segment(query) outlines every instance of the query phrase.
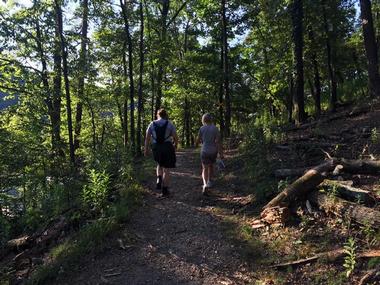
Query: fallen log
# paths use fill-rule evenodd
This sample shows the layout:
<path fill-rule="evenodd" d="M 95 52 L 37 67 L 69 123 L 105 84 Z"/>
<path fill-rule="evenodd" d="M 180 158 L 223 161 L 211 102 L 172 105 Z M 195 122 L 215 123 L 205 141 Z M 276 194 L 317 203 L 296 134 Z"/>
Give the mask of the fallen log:
<path fill-rule="evenodd" d="M 348 218 L 359 224 L 364 225 L 369 225 L 376 229 L 380 229 L 380 211 L 375 210 L 371 208 L 360 205 L 335 197 L 331 197 L 318 191 L 315 191 L 308 195 L 308 200 L 312 203 L 316 205 L 327 213 L 332 213 L 337 216 L 344 218 Z"/>
<path fill-rule="evenodd" d="M 344 257 L 345 255 L 345 250 L 341 248 L 336 250 L 319 253 L 311 257 L 289 262 L 282 263 L 271 266 L 273 268 L 282 268 L 290 266 L 296 266 L 316 261 L 320 259 L 329 262 L 334 262 Z M 370 250 L 359 252 L 356 254 L 356 258 L 365 258 L 380 257 L 380 250 L 376 249 L 374 250 Z"/>
<path fill-rule="evenodd" d="M 287 187 L 280 193 L 269 202 L 263 209 L 277 206 L 285 203 L 285 204 L 289 203 L 294 200 L 294 198 L 299 196 L 306 195 L 321 183 L 325 178 L 325 172 L 329 172 L 333 170 L 335 166 L 334 160 L 328 160 L 328 161 L 313 168 L 309 170 L 301 177 L 297 179 L 297 180 Z"/>
<path fill-rule="evenodd" d="M 300 176 L 304 174 L 305 174 L 306 171 L 310 169 L 311 168 L 296 168 L 294 169 L 278 169 L 274 171 L 274 174 L 277 179 L 282 179 L 292 177 Z"/>
<path fill-rule="evenodd" d="M 341 158 L 334 158 L 333 160 L 335 161 L 336 165 L 342 165 L 343 167 L 343 171 L 348 173 L 359 174 L 379 174 L 380 172 L 380 161 L 374 160 L 352 160 Z"/>
<path fill-rule="evenodd" d="M 23 250 L 29 249 L 35 247 L 43 248 L 53 240 L 59 237 L 63 230 L 69 226 L 68 222 L 65 216 L 62 215 L 51 221 L 48 225 L 41 230 L 30 236 L 25 236 L 15 239 L 9 240 L 4 248 L 0 249 L 0 259 L 4 258 L 7 255 L 11 252 L 20 252 L 24 253 Z"/>
<path fill-rule="evenodd" d="M 376 198 L 374 198 L 370 191 L 363 190 L 359 188 L 356 188 L 339 181 L 329 180 L 324 180 L 322 184 L 321 183 L 322 186 L 335 187 L 336 190 L 340 196 L 348 200 L 355 202 L 359 202 L 359 201 L 365 204 L 366 205 L 372 205 L 376 203 Z"/>

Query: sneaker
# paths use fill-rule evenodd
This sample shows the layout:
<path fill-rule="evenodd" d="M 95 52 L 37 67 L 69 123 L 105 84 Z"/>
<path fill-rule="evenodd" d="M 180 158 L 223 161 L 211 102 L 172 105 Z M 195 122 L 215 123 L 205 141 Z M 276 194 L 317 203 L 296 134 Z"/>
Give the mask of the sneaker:
<path fill-rule="evenodd" d="M 170 192 L 169 193 L 168 187 L 162 187 L 162 195 L 165 196 L 169 196 Z"/>

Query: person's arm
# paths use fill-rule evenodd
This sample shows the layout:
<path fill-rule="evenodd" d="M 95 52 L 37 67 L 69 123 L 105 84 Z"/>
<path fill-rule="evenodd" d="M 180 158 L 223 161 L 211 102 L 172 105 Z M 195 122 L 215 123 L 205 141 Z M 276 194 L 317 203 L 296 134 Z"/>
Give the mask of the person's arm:
<path fill-rule="evenodd" d="M 177 149 L 179 141 L 179 139 L 177 134 L 174 130 L 173 138 L 174 144 L 175 149 Z"/>
<path fill-rule="evenodd" d="M 196 140 L 195 145 L 197 148 L 202 142 L 201 135 L 201 131 L 199 130 Z"/>
<path fill-rule="evenodd" d="M 148 128 L 146 132 L 145 138 L 144 151 L 144 156 L 148 156 L 149 151 L 149 147 L 151 139 L 151 135 L 150 128 Z"/>

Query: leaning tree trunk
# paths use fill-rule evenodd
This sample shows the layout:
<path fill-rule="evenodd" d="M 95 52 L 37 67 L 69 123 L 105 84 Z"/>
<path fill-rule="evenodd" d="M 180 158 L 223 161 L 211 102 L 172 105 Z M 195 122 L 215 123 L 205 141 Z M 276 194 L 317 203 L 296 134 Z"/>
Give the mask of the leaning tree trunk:
<path fill-rule="evenodd" d="M 291 184 L 275 197 L 266 205 L 265 204 L 264 209 L 267 208 L 278 206 L 285 203 L 287 204 L 293 201 L 297 197 L 308 194 L 309 191 L 313 189 L 321 183 L 326 177 L 324 172 L 329 172 L 333 170 L 337 163 L 333 160 L 330 160 L 309 170 L 301 177 Z"/>
<path fill-rule="evenodd" d="M 62 10 L 60 5 L 59 0 L 55 0 L 55 6 L 56 18 L 57 22 L 56 24 L 58 27 L 60 39 L 60 44 L 62 57 L 63 69 L 63 73 L 65 86 L 66 102 L 67 120 L 68 128 L 69 142 L 70 160 L 72 164 L 75 164 L 75 151 L 73 137 L 73 133 L 72 114 L 71 105 L 70 86 L 68 74 L 67 51 L 66 44 L 63 32 Z"/>
<path fill-rule="evenodd" d="M 299 124 L 305 121 L 306 115 L 304 109 L 304 74 L 303 51 L 303 47 L 304 43 L 303 38 L 303 4 L 302 0 L 294 0 L 292 6 L 292 18 L 293 30 L 294 52 L 296 68 L 296 90 L 294 104 L 295 102 L 294 109 L 295 109 L 296 123 Z"/>
<path fill-rule="evenodd" d="M 135 148 L 135 131 L 134 110 L 135 106 L 134 105 L 134 97 L 135 97 L 134 93 L 134 89 L 133 66 L 133 48 L 132 41 L 129 29 L 129 23 L 127 9 L 126 2 L 123 3 L 123 0 L 120 0 L 120 5 L 121 5 L 124 22 L 124 27 L 126 39 L 126 41 L 128 48 L 128 72 L 129 78 L 130 100 L 130 137 L 132 150 L 136 149 Z"/>
<path fill-rule="evenodd" d="M 87 40 L 88 26 L 88 0 L 83 0 L 82 5 L 82 22 L 81 43 L 81 47 L 79 57 L 79 65 L 78 88 L 77 94 L 78 98 L 78 102 L 76 108 L 76 119 L 74 139 L 74 144 L 75 150 L 79 148 L 81 127 L 82 121 L 84 93 L 84 87 L 85 75 L 87 71 L 87 44 L 88 38 Z"/>
<path fill-rule="evenodd" d="M 379 70 L 377 45 L 376 41 L 372 15 L 371 2 L 370 0 L 360 0 L 361 14 L 363 33 L 364 39 L 364 43 L 368 65 L 369 88 L 370 96 L 373 97 L 380 95 L 380 78 L 378 68 Z"/>

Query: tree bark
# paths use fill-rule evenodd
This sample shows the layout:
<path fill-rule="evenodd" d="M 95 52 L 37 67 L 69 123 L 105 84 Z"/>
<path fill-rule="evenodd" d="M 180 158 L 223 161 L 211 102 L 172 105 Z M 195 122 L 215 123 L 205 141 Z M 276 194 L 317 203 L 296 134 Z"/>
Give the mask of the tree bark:
<path fill-rule="evenodd" d="M 223 56 L 223 92 L 225 103 L 225 137 L 229 137 L 231 132 L 230 127 L 231 129 L 231 102 L 230 98 L 229 75 L 229 70 L 228 47 L 227 27 L 226 4 L 226 0 L 221 0 L 221 9 L 222 31 L 222 35 L 221 40 L 222 38 Z"/>
<path fill-rule="evenodd" d="M 124 26 L 126 41 L 128 48 L 128 69 L 129 81 L 130 103 L 130 136 L 131 146 L 134 152 L 136 144 L 135 137 L 135 127 L 134 112 L 135 106 L 134 102 L 135 92 L 134 88 L 133 67 L 133 45 L 129 29 L 129 22 L 127 10 L 126 1 L 120 0 L 120 4 L 122 8 L 122 12 L 124 21 Z"/>
<path fill-rule="evenodd" d="M 293 107 L 294 89 L 294 82 L 292 72 L 289 76 L 289 92 L 287 98 L 287 105 L 288 121 L 290 123 L 292 123 L 293 119 Z"/>
<path fill-rule="evenodd" d="M 63 32 L 63 28 L 62 13 L 61 6 L 59 0 L 55 0 L 55 5 L 56 19 L 59 32 L 61 50 L 63 67 L 63 72 L 65 87 L 66 100 L 67 122 L 68 126 L 69 144 L 70 160 L 73 165 L 75 164 L 75 151 L 73 138 L 73 134 L 72 113 L 71 106 L 70 85 L 68 75 L 67 51 L 66 44 Z"/>
<path fill-rule="evenodd" d="M 324 0 L 322 2 L 322 10 L 323 16 L 324 26 L 326 41 L 327 61 L 330 80 L 331 95 L 330 98 L 330 111 L 334 112 L 336 111 L 337 95 L 337 84 L 335 70 L 334 61 L 330 39 L 329 25 L 328 23 L 326 10 L 325 5 L 326 5 Z"/>
<path fill-rule="evenodd" d="M 51 143 L 53 152 L 58 154 L 62 156 L 63 154 L 61 149 L 60 124 L 60 99 L 61 95 L 60 92 L 61 74 L 60 70 L 61 66 L 60 56 L 60 52 L 59 39 L 57 44 L 55 40 L 53 59 L 54 57 L 54 68 L 57 73 L 54 78 L 54 91 L 52 97 L 49 82 L 45 50 L 43 46 L 42 39 L 42 34 L 38 20 L 38 19 L 35 20 L 36 30 L 36 43 L 41 64 L 42 68 L 42 80 L 44 88 L 45 96 L 45 101 L 48 108 L 48 111 L 51 123 Z M 55 84 L 59 84 L 58 90 L 56 90 Z M 59 83 L 55 81 L 58 76 Z M 59 102 L 57 102 L 57 97 L 59 98 Z M 55 35 L 59 37 L 58 33 Z M 56 67 L 56 61 L 58 62 Z M 58 105 L 58 111 L 56 105 Z M 57 91 L 57 95 L 55 92 Z"/>
<path fill-rule="evenodd" d="M 76 119 L 74 139 L 74 144 L 75 150 L 79 148 L 80 142 L 80 136 L 82 120 L 83 109 L 84 83 L 85 79 L 87 70 L 87 44 L 88 38 L 87 40 L 88 26 L 88 0 L 82 0 L 82 23 L 81 42 L 81 46 L 79 56 L 79 64 L 78 87 L 77 94 L 78 98 L 78 102 L 76 108 Z"/>
<path fill-rule="evenodd" d="M 123 130 L 123 139 L 124 147 L 127 147 L 129 139 L 128 132 L 128 97 L 126 93 L 124 88 L 124 97 L 123 116 L 122 124 Z M 122 59 L 123 65 L 123 69 L 124 87 L 126 87 L 127 86 L 128 76 L 127 66 L 126 57 L 126 51 L 127 45 L 125 41 L 124 42 L 123 46 Z"/>
<path fill-rule="evenodd" d="M 372 205 L 376 203 L 376 199 L 372 196 L 370 191 L 368 191 L 353 187 L 349 185 L 347 185 L 339 181 L 330 180 L 326 180 L 320 185 L 324 186 L 328 186 L 336 189 L 337 193 L 342 197 L 353 202 L 361 202 L 368 206 Z"/>
<path fill-rule="evenodd" d="M 308 195 L 308 199 L 326 212 L 328 213 L 332 213 L 337 216 L 343 218 L 347 218 L 352 220 L 359 224 L 364 225 L 369 225 L 374 228 L 379 229 L 380 227 L 380 212 L 371 208 L 370 208 L 350 202 L 344 200 L 336 197 L 330 197 L 327 195 L 322 193 L 315 191 Z"/>
<path fill-rule="evenodd" d="M 143 93 L 142 95 L 143 87 L 143 82 L 144 60 L 144 21 L 143 4 L 141 0 L 139 5 L 140 11 L 140 41 L 139 45 L 140 53 L 140 61 L 139 78 L 138 99 L 138 112 L 137 133 L 137 154 L 141 156 L 142 138 L 142 115 L 144 106 L 143 103 Z"/>
<path fill-rule="evenodd" d="M 161 107 L 162 95 L 162 83 L 164 76 L 164 63 L 166 50 L 167 38 L 167 19 L 169 11 L 170 5 L 170 0 L 163 0 L 162 2 L 161 15 L 161 20 L 160 43 L 160 55 L 158 61 L 157 85 L 156 88 L 156 100 L 154 116 L 157 112 Z"/>
<path fill-rule="evenodd" d="M 376 44 L 375 32 L 372 15 L 371 0 L 360 0 L 361 14 L 362 25 L 363 31 L 364 43 L 368 65 L 369 89 L 369 93 L 372 98 L 380 95 L 380 82 L 378 57 L 377 42 Z"/>
<path fill-rule="evenodd" d="M 313 47 L 311 53 L 311 58 L 313 67 L 314 77 L 314 95 L 313 93 L 315 110 L 316 117 L 319 117 L 321 113 L 321 86 L 319 70 L 316 51 L 315 50 L 316 42 L 315 44 L 314 32 L 311 26 L 309 28 L 309 38 L 311 43 Z"/>
<path fill-rule="evenodd" d="M 220 129 L 221 139 L 223 139 L 225 135 L 225 123 L 224 100 L 224 81 L 222 76 L 220 80 L 219 91 L 219 115 L 219 119 Z M 223 64 L 224 58 L 224 47 L 223 45 L 221 46 L 220 63 L 222 73 L 223 75 L 223 70 L 224 62 Z"/>
<path fill-rule="evenodd" d="M 334 160 L 330 160 L 322 164 L 309 170 L 301 177 L 287 187 L 280 193 L 269 202 L 264 208 L 265 209 L 271 207 L 279 206 L 284 203 L 288 203 L 292 202 L 295 198 L 300 196 L 305 195 L 312 190 L 322 182 L 325 178 L 324 172 L 329 172 L 333 170 L 336 164 L 335 164 Z"/>
<path fill-rule="evenodd" d="M 296 119 L 296 123 L 299 124 L 306 120 L 306 115 L 304 109 L 304 73 L 303 50 L 304 43 L 303 36 L 303 4 L 302 0 L 294 0 L 292 6 L 292 18 L 293 30 L 294 52 L 296 68 L 296 81 L 295 104 L 294 106 Z"/>

